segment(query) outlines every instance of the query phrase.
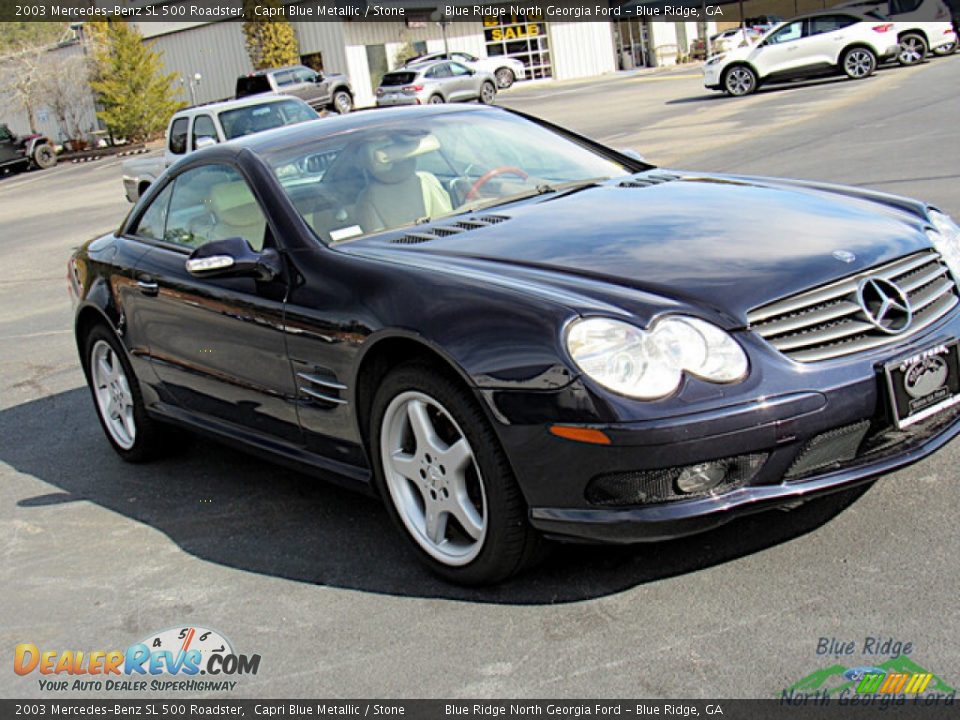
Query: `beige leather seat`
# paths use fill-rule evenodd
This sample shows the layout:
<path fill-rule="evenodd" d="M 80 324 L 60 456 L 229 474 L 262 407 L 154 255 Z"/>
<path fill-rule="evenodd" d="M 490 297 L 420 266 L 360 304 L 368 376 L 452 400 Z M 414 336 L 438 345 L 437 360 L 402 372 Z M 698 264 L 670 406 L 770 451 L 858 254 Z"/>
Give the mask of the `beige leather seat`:
<path fill-rule="evenodd" d="M 440 146 L 435 136 L 428 135 L 419 138 L 372 142 L 364 150 L 369 182 L 358 198 L 356 216 L 364 232 L 368 233 L 409 224 L 421 218 L 438 216 L 453 211 L 450 197 L 437 178 L 432 173 L 416 170 L 418 156 L 434 151 Z"/>
<path fill-rule="evenodd" d="M 239 236 L 247 240 L 253 249 L 259 251 L 263 248 L 266 224 L 265 218 L 248 185 L 242 181 L 232 181 L 217 184 L 211 187 L 209 195 L 210 209 L 216 221 L 210 234 L 210 240 L 219 240 Z"/>

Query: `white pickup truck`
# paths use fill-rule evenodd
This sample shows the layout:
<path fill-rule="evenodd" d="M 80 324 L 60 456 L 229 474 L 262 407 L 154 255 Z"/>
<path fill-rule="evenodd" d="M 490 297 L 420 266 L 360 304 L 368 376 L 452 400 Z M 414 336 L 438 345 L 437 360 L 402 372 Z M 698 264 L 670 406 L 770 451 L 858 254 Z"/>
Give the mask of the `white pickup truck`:
<path fill-rule="evenodd" d="M 246 135 L 318 118 L 317 112 L 301 99 L 283 95 L 260 96 L 190 107 L 174 114 L 167 129 L 164 155 L 127 160 L 122 165 L 123 183 L 127 199 L 134 203 L 167 167 L 190 152 Z"/>

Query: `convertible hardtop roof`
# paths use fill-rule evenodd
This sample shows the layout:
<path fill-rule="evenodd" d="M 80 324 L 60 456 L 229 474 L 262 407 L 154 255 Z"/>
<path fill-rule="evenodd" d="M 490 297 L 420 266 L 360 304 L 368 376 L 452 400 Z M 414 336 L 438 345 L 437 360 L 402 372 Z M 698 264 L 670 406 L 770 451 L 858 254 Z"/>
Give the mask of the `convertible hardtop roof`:
<path fill-rule="evenodd" d="M 305 143 L 328 136 L 359 129 L 364 129 L 398 121 L 405 122 L 416 128 L 417 117 L 461 114 L 483 112 L 508 112 L 500 108 L 483 105 L 467 105 L 430 105 L 363 110 L 351 113 L 318 119 L 273 129 L 232 140 L 229 144 L 238 150 L 248 148 L 257 154 L 269 152 L 274 149 Z"/>

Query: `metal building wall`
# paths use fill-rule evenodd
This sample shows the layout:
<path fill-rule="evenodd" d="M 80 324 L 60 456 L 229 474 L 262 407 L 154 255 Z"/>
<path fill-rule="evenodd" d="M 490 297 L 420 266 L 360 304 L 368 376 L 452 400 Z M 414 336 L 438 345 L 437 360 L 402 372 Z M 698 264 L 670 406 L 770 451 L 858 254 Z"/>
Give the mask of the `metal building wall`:
<path fill-rule="evenodd" d="M 559 80 L 599 75 L 615 71 L 617 67 L 612 22 L 552 22 L 547 24 L 549 35 L 554 78 Z"/>
<path fill-rule="evenodd" d="M 163 53 L 163 62 L 167 72 L 172 72 L 185 79 L 199 72 L 202 78 L 195 90 L 196 102 L 200 103 L 232 98 L 235 94 L 236 78 L 253 70 L 245 48 L 241 22 L 226 21 L 194 26 L 166 34 L 154 36 L 150 41 Z M 188 86 L 176 84 L 181 90 L 180 99 L 189 103 L 191 98 Z"/>

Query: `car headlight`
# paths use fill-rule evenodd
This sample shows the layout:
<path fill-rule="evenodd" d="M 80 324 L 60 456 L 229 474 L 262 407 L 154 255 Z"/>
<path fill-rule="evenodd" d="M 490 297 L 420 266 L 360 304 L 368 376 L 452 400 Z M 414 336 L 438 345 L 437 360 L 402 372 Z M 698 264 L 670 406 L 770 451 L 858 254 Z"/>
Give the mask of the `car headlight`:
<path fill-rule="evenodd" d="M 628 323 L 608 318 L 588 318 L 575 321 L 568 329 L 566 339 L 567 348 L 576 365 L 589 377 L 613 392 L 641 400 L 652 400 L 669 396 L 679 388 L 684 372 L 709 382 L 728 383 L 744 379 L 748 369 L 747 357 L 738 343 L 723 330 L 707 322 L 691 317 L 674 315 L 661 319 L 645 330 Z"/>
<path fill-rule="evenodd" d="M 722 54 L 715 55 L 708 59 L 705 64 L 708 66 L 711 66 L 719 63 L 726 56 Z"/>
<path fill-rule="evenodd" d="M 960 283 L 960 228 L 947 214 L 934 210 L 929 210 L 928 217 L 936 230 L 927 230 L 927 236 L 941 256 L 953 275 L 956 282 Z"/>

